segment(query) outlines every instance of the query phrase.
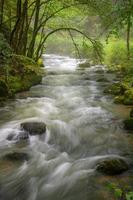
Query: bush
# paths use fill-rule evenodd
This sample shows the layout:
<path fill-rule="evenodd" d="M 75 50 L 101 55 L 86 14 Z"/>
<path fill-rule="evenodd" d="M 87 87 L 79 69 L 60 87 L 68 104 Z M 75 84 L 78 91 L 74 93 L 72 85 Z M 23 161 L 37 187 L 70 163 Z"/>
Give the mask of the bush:
<path fill-rule="evenodd" d="M 131 58 L 129 62 L 129 60 L 127 60 L 127 50 L 125 41 L 121 39 L 110 39 L 109 43 L 104 45 L 104 52 L 105 50 L 104 60 L 105 64 L 109 66 L 109 67 L 114 69 L 123 71 L 132 70 L 133 73 L 133 44 L 131 44 L 131 56 L 130 54 Z"/>

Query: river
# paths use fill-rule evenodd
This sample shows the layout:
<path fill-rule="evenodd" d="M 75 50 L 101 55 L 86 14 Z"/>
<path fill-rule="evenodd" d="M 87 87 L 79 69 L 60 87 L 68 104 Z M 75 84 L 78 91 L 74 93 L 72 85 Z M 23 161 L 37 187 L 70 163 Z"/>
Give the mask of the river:
<path fill-rule="evenodd" d="M 117 177 L 110 177 L 97 173 L 95 169 L 97 163 L 100 159 L 112 156 L 120 156 L 128 160 L 133 159 L 133 137 L 123 129 L 123 119 L 128 116 L 129 108 L 121 105 L 114 104 L 112 97 L 103 93 L 106 86 L 116 79 L 115 75 L 107 73 L 104 67 L 99 65 L 82 70 L 77 67 L 81 60 L 63 56 L 51 55 L 45 55 L 44 60 L 47 72 L 43 79 L 41 84 L 33 87 L 28 91 L 16 95 L 16 99 L 5 102 L 4 106 L 0 108 L 0 154 L 2 156 L 9 152 L 15 151 L 28 153 L 30 156 L 30 160 L 20 163 L 0 159 L 0 200 L 78 200 L 101 200 L 112 199 L 111 195 L 106 186 L 109 182 L 124 183 L 132 186 L 133 182 L 132 171 L 130 170 L 126 173 Z M 29 141 L 8 141 L 7 138 L 10 133 L 15 133 L 16 135 L 20 133 L 20 123 L 28 120 L 43 121 L 47 124 L 47 133 L 43 136 L 30 136 Z M 108 78 L 108 82 L 98 82 L 97 80 L 104 77 Z"/>

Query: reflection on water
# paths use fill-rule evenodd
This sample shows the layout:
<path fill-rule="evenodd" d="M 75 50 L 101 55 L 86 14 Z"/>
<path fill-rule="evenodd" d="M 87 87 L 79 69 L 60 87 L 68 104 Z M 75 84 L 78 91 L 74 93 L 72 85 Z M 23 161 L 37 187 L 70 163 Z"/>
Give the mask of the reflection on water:
<path fill-rule="evenodd" d="M 130 160 L 132 148 L 132 142 L 129 143 L 129 136 L 124 132 L 122 124 L 123 112 L 127 110 L 122 106 L 114 105 L 111 97 L 103 95 L 103 88 L 110 83 L 97 82 L 97 79 L 105 77 L 111 82 L 115 75 L 107 74 L 103 66 L 94 66 L 85 70 L 76 70 L 78 63 L 83 61 L 70 58 L 52 55 L 45 55 L 44 60 L 47 71 L 47 76 L 43 77 L 42 84 L 34 87 L 29 91 L 18 94 L 16 100 L 9 102 L 2 108 L 0 108 L 0 150 L 1 154 L 0 167 L 0 199 L 3 200 L 56 200 L 103 200 L 109 198 L 105 183 L 110 181 L 110 179 L 96 173 L 95 168 L 97 162 L 101 159 L 111 156 L 120 156 Z M 43 136 L 32 136 L 26 141 L 19 142 L 15 140 L 7 141 L 8 134 L 13 134 L 17 137 L 20 133 L 20 123 L 29 120 L 40 120 L 45 122 L 47 126 L 47 133 Z M 22 163 L 14 163 L 10 161 L 2 160 L 2 156 L 11 151 L 20 151 L 30 154 L 30 160 Z M 128 184 L 131 185 L 130 180 L 128 177 L 127 180 Z M 130 136 L 130 141 L 133 139 Z"/>

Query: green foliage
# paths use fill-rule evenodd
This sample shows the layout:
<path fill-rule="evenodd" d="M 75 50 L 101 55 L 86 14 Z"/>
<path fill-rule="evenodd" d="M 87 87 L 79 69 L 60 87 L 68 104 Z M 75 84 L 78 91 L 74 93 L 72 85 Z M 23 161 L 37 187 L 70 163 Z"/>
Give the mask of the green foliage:
<path fill-rule="evenodd" d="M 102 42 L 96 41 L 94 42 L 93 45 L 88 41 L 87 40 L 83 40 L 83 42 L 84 43 L 80 44 L 80 51 L 83 58 L 85 58 L 89 59 L 91 64 L 98 64 L 103 61 L 103 47 L 101 43 Z"/>
<path fill-rule="evenodd" d="M 129 67 L 133 65 L 133 54 L 132 52 L 130 61 L 127 60 L 126 48 L 124 40 L 120 39 L 117 39 L 113 38 L 111 39 L 110 39 L 109 43 L 104 45 L 104 49 L 105 53 L 104 60 L 105 64 L 109 66 L 110 68 L 119 69 L 123 70 L 125 68 L 129 69 Z M 131 47 L 132 51 L 133 52 L 133 42 Z"/>
<path fill-rule="evenodd" d="M 130 188 L 126 187 L 120 187 L 118 184 L 110 183 L 107 185 L 108 190 L 112 193 L 113 193 L 114 197 L 115 195 L 116 200 L 122 200 L 120 199 L 127 200 L 133 200 L 133 192 L 128 189 Z"/>

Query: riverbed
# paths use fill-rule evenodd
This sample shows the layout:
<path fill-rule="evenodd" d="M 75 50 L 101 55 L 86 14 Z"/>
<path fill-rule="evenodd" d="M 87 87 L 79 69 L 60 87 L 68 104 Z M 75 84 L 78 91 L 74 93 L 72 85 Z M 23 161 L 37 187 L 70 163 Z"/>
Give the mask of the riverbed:
<path fill-rule="evenodd" d="M 41 84 L 33 87 L 28 91 L 16 95 L 16 99 L 5 102 L 4 106 L 0 108 L 0 154 L 2 156 L 9 152 L 24 152 L 30 155 L 30 159 L 21 163 L 11 162 L 13 161 L 0 160 L 0 200 L 79 200 L 100 200 L 113 199 L 113 194 L 108 190 L 107 186 L 110 182 L 123 185 L 133 186 L 133 173 L 132 169 L 122 175 L 115 177 L 106 176 L 96 172 L 96 163 L 101 159 L 114 156 L 123 158 L 131 163 L 133 158 L 133 136 L 123 129 L 123 121 L 129 114 L 130 107 L 114 104 L 112 96 L 105 95 L 103 91 L 110 83 L 116 81 L 115 75 L 107 72 L 105 67 L 101 65 L 92 66 L 85 69 L 78 68 L 78 64 L 85 61 L 64 56 L 52 55 L 44 55 L 45 68 L 47 72 L 43 79 Z M 12 133 L 20 134 L 20 125 L 22 122 L 31 121 L 43 121 L 47 126 L 46 134 L 39 136 L 31 136 L 27 141 L 21 141 L 7 140 L 8 135 Z M 97 81 L 105 77 L 108 81 Z"/>

